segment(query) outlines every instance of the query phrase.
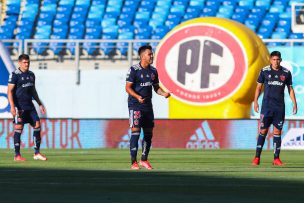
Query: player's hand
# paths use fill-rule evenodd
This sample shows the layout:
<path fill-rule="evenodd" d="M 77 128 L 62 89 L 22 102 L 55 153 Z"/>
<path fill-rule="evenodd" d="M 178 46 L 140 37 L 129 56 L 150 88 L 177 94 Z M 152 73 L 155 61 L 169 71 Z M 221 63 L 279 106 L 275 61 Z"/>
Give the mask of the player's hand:
<path fill-rule="evenodd" d="M 39 106 L 39 107 L 42 114 L 46 114 L 46 110 L 44 106 L 42 105 Z"/>
<path fill-rule="evenodd" d="M 256 102 L 254 102 L 254 111 L 257 113 L 259 113 L 259 104 Z"/>
<path fill-rule="evenodd" d="M 10 110 L 11 113 L 13 117 L 15 117 L 17 112 L 16 111 L 15 107 L 11 107 Z"/>
<path fill-rule="evenodd" d="M 171 95 L 171 93 L 169 92 L 165 92 L 163 96 L 166 98 L 169 98 Z"/>
<path fill-rule="evenodd" d="M 140 104 L 143 104 L 145 100 L 145 99 L 140 96 L 137 98 Z"/>
<path fill-rule="evenodd" d="M 297 105 L 293 105 L 293 115 L 297 114 Z"/>

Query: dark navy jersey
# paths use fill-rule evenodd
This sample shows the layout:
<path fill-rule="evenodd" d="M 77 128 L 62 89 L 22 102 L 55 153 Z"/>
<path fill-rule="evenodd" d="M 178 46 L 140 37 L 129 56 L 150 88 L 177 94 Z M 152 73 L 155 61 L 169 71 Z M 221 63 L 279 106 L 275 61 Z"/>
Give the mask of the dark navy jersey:
<path fill-rule="evenodd" d="M 30 71 L 24 72 L 23 73 L 20 69 L 16 69 L 10 76 L 8 82 L 10 84 L 14 84 L 15 86 L 13 92 L 13 98 L 15 106 L 20 110 L 30 110 L 34 109 L 34 106 L 32 102 L 34 88 L 35 86 L 35 77 L 34 73 Z"/>
<path fill-rule="evenodd" d="M 257 81 L 258 83 L 262 83 L 264 86 L 264 94 L 262 108 L 274 108 L 278 107 L 284 109 L 285 105 L 284 100 L 284 94 L 285 86 L 291 86 L 292 84 L 292 77 L 291 72 L 287 69 L 281 66 L 280 67 L 277 71 L 271 68 L 271 66 L 265 66 L 261 71 L 259 77 Z"/>
<path fill-rule="evenodd" d="M 129 94 L 128 101 L 128 106 L 132 108 L 136 108 L 140 110 L 147 110 L 152 109 L 152 101 L 151 103 L 152 95 L 152 90 L 153 86 L 158 84 L 159 82 L 158 74 L 156 68 L 150 65 L 148 68 L 144 68 L 139 64 L 137 64 L 132 66 L 129 70 L 126 78 L 126 82 L 128 82 L 132 83 L 132 89 L 143 98 L 145 99 L 145 102 L 142 104 L 139 103 L 137 99 L 130 95 Z"/>

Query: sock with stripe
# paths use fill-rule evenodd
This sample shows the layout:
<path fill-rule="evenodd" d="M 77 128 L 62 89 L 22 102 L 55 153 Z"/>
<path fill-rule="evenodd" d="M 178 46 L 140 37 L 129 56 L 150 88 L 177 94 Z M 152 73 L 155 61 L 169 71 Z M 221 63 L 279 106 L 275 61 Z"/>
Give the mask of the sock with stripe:
<path fill-rule="evenodd" d="M 14 135 L 14 142 L 15 156 L 21 155 L 20 154 L 20 150 L 21 138 L 22 130 L 15 130 Z"/>
<path fill-rule="evenodd" d="M 273 140 L 274 155 L 274 159 L 275 159 L 279 158 L 281 147 L 281 136 L 279 135 L 274 135 Z"/>
<path fill-rule="evenodd" d="M 137 161 L 137 157 L 138 145 L 138 141 L 140 136 L 140 132 L 138 131 L 133 132 L 131 133 L 130 144 L 130 148 L 131 162 L 132 164 Z"/>
<path fill-rule="evenodd" d="M 145 131 L 144 129 L 144 138 L 142 144 L 142 155 L 141 160 L 143 161 L 147 161 L 148 159 L 148 157 L 150 150 L 152 142 L 152 138 L 153 134 L 151 130 Z"/>
<path fill-rule="evenodd" d="M 266 135 L 264 135 L 260 133 L 258 137 L 256 149 L 256 157 L 260 158 L 264 143 L 265 143 Z"/>
<path fill-rule="evenodd" d="M 33 136 L 34 138 L 34 144 L 35 144 L 34 148 L 35 152 L 34 153 L 36 154 L 40 152 L 41 136 L 40 134 L 41 132 L 40 128 L 34 128 Z"/>

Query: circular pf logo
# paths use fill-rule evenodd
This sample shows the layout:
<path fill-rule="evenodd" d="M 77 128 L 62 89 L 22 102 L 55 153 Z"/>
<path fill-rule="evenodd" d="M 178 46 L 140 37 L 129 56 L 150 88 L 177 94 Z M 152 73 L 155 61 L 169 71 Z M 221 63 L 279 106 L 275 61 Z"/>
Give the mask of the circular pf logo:
<path fill-rule="evenodd" d="M 195 23 L 184 26 L 179 26 L 165 36 L 158 46 L 156 61 L 156 66 L 158 70 L 160 79 L 165 88 L 172 92 L 175 98 L 184 102 L 197 105 L 208 105 L 217 103 L 226 99 L 239 89 L 246 75 L 247 67 L 247 59 L 245 50 L 240 41 L 230 31 L 215 25 L 204 23 Z"/>

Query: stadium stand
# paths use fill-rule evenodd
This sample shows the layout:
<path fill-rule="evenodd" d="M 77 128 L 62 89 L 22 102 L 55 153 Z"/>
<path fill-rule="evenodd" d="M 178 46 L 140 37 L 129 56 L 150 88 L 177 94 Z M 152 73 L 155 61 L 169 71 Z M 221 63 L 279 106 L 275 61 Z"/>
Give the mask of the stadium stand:
<path fill-rule="evenodd" d="M 291 29 L 291 4 L 295 2 L 299 3 L 304 1 L 304 0 L 41 0 L 3 0 L 1 11 L 3 20 L 0 29 L 0 39 L 71 39 L 118 39 L 122 40 L 139 39 L 161 39 L 169 31 L 182 22 L 199 17 L 213 16 L 232 19 L 244 24 L 254 31 L 263 39 L 303 39 L 303 34 L 293 33 Z M 127 56 L 128 43 L 124 42 L 111 43 L 109 42 L 98 43 L 89 41 L 82 44 L 82 53 L 89 55 L 107 55 L 118 54 L 123 56 Z M 32 51 L 39 55 L 52 54 L 56 55 L 75 54 L 75 42 L 36 42 L 32 44 Z M 134 51 L 145 42 L 136 42 L 133 47 Z M 282 45 L 282 43 L 273 42 L 270 46 Z M 158 43 L 150 43 L 155 48 Z"/>

